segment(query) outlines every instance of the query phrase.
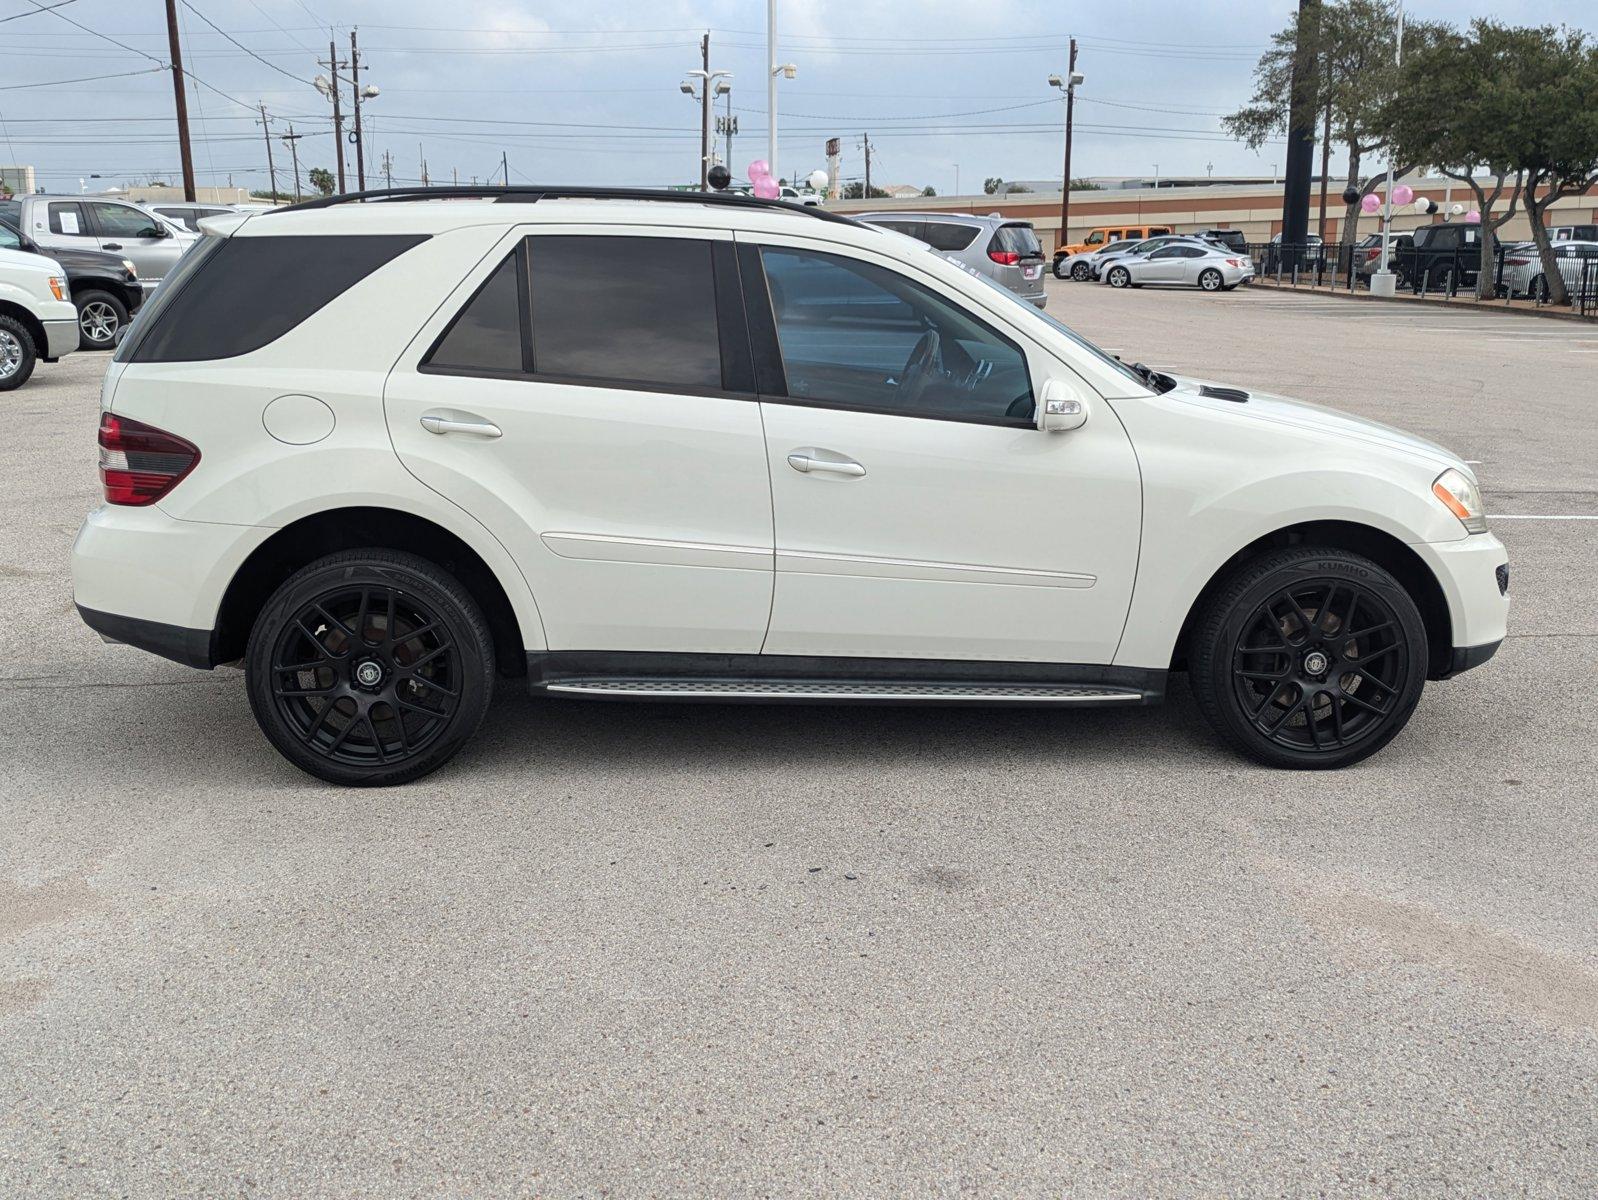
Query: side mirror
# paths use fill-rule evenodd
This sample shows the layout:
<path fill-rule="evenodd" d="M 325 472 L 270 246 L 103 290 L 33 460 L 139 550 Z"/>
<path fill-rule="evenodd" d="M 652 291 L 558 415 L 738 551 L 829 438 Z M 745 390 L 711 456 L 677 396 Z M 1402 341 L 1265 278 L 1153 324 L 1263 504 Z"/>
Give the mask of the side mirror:
<path fill-rule="evenodd" d="M 1088 419 L 1088 408 L 1072 387 L 1061 380 L 1051 379 L 1046 381 L 1036 406 L 1036 426 L 1040 431 L 1054 433 L 1071 431 L 1082 427 Z"/>

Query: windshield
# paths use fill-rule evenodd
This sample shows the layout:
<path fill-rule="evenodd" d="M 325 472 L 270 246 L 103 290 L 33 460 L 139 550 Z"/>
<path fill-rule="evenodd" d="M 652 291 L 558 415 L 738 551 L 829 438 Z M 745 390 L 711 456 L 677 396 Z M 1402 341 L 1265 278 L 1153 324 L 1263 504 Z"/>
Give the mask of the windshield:
<path fill-rule="evenodd" d="M 1108 354 L 1051 315 L 1019 297 L 1015 292 L 982 274 L 968 269 L 953 260 L 945 260 L 965 271 L 969 278 L 976 280 L 996 294 L 1004 297 L 1006 302 L 1019 308 L 1031 316 L 1042 320 L 1077 346 L 1140 387 L 1154 391 L 1142 376 L 1116 358 Z"/>

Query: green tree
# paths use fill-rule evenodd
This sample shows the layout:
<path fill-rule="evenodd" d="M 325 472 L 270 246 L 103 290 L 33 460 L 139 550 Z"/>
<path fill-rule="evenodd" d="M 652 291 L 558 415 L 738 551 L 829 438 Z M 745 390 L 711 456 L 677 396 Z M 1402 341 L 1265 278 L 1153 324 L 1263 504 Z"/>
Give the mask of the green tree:
<path fill-rule="evenodd" d="M 320 167 L 312 167 L 309 172 L 309 183 L 323 196 L 331 196 L 335 189 L 335 180 L 333 175 L 328 169 Z"/>
<path fill-rule="evenodd" d="M 1071 191 L 1093 191 L 1104 190 L 1103 186 L 1085 177 L 1078 177 L 1071 180 L 1069 186 Z"/>
<path fill-rule="evenodd" d="M 1476 20 L 1465 35 L 1448 32 L 1409 58 L 1403 83 L 1388 101 L 1382 122 L 1395 157 L 1431 167 L 1469 186 L 1482 219 L 1477 296 L 1485 300 L 1496 293 L 1497 231 L 1516 214 L 1524 172 L 1512 167 L 1520 138 L 1519 117 L 1530 70 L 1537 70 L 1536 61 L 1525 53 L 1528 30 L 1509 28 L 1489 20 Z M 1507 187 L 1511 198 L 1507 210 L 1496 211 Z M 1492 179 L 1491 190 L 1477 178 L 1481 167 Z"/>
<path fill-rule="evenodd" d="M 1362 167 L 1371 156 L 1389 150 L 1384 120 L 1389 102 L 1410 69 L 1395 65 L 1398 12 L 1395 0 L 1335 0 L 1319 6 L 1318 19 L 1301 40 L 1296 13 L 1272 39 L 1272 46 L 1258 61 L 1254 73 L 1255 87 L 1251 102 L 1222 120 L 1228 133 L 1255 149 L 1287 133 L 1296 66 L 1305 55 L 1298 82 L 1313 87 L 1306 100 L 1321 117 L 1330 109 L 1332 140 L 1345 148 L 1348 162 L 1347 185 L 1364 194 L 1375 181 L 1376 175 L 1362 176 Z M 1439 23 L 1409 20 L 1404 29 L 1405 59 L 1432 44 L 1448 30 Z M 1360 209 L 1357 200 L 1345 208 L 1341 239 L 1351 242 L 1356 237 Z"/>
<path fill-rule="evenodd" d="M 922 189 L 921 195 L 924 197 L 936 197 L 937 193 L 935 188 L 931 186 L 927 186 Z"/>
<path fill-rule="evenodd" d="M 846 199 L 879 198 L 889 198 L 888 192 L 873 185 L 869 191 L 869 195 L 865 194 L 863 182 L 858 181 L 845 185 L 841 192 L 841 198 Z"/>
<path fill-rule="evenodd" d="M 984 180 L 983 189 L 984 193 L 991 195 L 1000 191 L 1004 182 L 1000 177 L 989 177 Z"/>

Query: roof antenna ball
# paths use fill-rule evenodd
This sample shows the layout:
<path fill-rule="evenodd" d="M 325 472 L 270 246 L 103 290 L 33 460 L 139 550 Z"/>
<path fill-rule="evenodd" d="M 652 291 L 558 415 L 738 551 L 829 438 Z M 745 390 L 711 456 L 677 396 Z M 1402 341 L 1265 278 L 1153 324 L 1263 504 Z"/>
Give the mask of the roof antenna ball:
<path fill-rule="evenodd" d="M 710 167 L 708 173 L 708 182 L 710 187 L 718 191 L 725 190 L 732 182 L 731 172 L 725 165 L 717 164 Z"/>

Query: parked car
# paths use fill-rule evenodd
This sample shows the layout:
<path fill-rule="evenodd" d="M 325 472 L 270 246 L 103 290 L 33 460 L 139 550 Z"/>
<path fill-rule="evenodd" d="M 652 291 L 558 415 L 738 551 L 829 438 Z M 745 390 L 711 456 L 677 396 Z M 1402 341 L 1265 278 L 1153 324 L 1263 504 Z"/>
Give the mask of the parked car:
<path fill-rule="evenodd" d="M 1081 282 L 1097 277 L 1094 266 L 1100 255 L 1113 255 L 1137 245 L 1141 239 L 1124 239 L 1106 245 L 1061 258 L 1056 258 L 1053 270 L 1057 278 L 1070 279 Z"/>
<path fill-rule="evenodd" d="M 1293 270 L 1295 256 L 1292 252 L 1295 247 L 1289 246 L 1287 252 L 1282 251 L 1282 233 L 1276 233 L 1269 241 L 1260 265 L 1262 273 L 1275 274 L 1280 270 L 1285 275 Z M 1308 234 L 1304 243 L 1298 248 L 1296 256 L 1300 271 L 1305 268 L 1313 269 L 1319 265 L 1324 256 L 1323 238 L 1316 234 Z"/>
<path fill-rule="evenodd" d="M 442 765 L 479 727 L 499 675 L 553 698 L 1085 705 L 1154 704 L 1183 668 L 1203 712 L 1228 745 L 1275 767 L 1338 767 L 1371 755 L 1401 731 L 1429 680 L 1484 663 L 1506 634 L 1508 558 L 1488 528 L 1471 468 L 1431 442 L 1318 407 L 1121 364 L 982 273 L 830 211 L 695 193 L 553 188 L 415 190 L 416 199 L 355 203 L 336 197 L 212 228 L 132 326 L 107 374 L 99 439 L 106 505 L 89 515 L 73 547 L 74 598 L 85 621 L 103 635 L 200 668 L 240 660 L 254 716 L 272 744 L 304 771 L 344 784 L 402 783 Z"/>
<path fill-rule="evenodd" d="M 1480 270 L 1480 225 L 1464 223 L 1441 223 L 1421 226 L 1411 233 L 1409 244 L 1400 248 L 1391 261 L 1400 278 L 1399 283 L 1416 291 L 1446 291 L 1451 287 L 1456 291 L 1474 287 Z"/>
<path fill-rule="evenodd" d="M 1379 271 L 1381 263 L 1382 234 L 1372 233 L 1364 236 L 1350 251 L 1350 262 L 1340 265 L 1339 271 L 1351 271 L 1357 281 L 1369 285 L 1370 278 Z M 1389 268 L 1395 270 L 1400 249 L 1411 247 L 1413 238 L 1407 233 L 1393 233 L 1389 249 Z"/>
<path fill-rule="evenodd" d="M 1565 225 L 1551 227 L 1548 232 L 1551 242 L 1571 241 L 1598 242 L 1598 225 L 1592 224 L 1583 225 Z"/>
<path fill-rule="evenodd" d="M 78 347 L 78 317 L 70 299 L 64 269 L 57 263 L 36 253 L 0 247 L 0 392 L 13 390 L 27 383 L 40 359 L 51 364 Z"/>
<path fill-rule="evenodd" d="M 232 215 L 236 210 L 228 206 L 216 205 L 164 203 L 148 203 L 141 206 L 195 234 L 199 232 L 199 221 L 205 217 Z"/>
<path fill-rule="evenodd" d="M 1080 242 L 1070 243 L 1061 242 L 1057 247 L 1054 258 L 1056 263 L 1063 257 L 1101 248 L 1112 242 L 1126 240 L 1138 240 L 1173 233 L 1172 228 L 1162 225 L 1146 225 L 1141 223 L 1136 225 L 1103 226 L 1091 229 Z"/>
<path fill-rule="evenodd" d="M 942 213 L 882 212 L 859 214 L 858 219 L 917 239 L 967 268 L 992 279 L 1041 309 L 1047 304 L 1043 269 L 1044 255 L 1031 223 L 998 217 Z"/>
<path fill-rule="evenodd" d="M 7 219 L 0 216 L 0 248 L 30 253 L 52 260 L 63 268 L 68 283 L 71 299 L 77 311 L 80 334 L 78 349 L 104 350 L 114 347 L 117 334 L 143 302 L 144 294 L 131 261 L 108 252 L 82 249 L 58 249 L 48 254 Z"/>
<path fill-rule="evenodd" d="M 0 203 L 0 216 L 5 216 L 48 254 L 58 249 L 100 249 L 131 260 L 146 294 L 154 289 L 196 237 L 129 202 L 91 197 L 26 194 Z"/>
<path fill-rule="evenodd" d="M 1247 238 L 1241 230 L 1218 227 L 1211 227 L 1195 231 L 1192 235 L 1216 243 L 1237 254 L 1246 254 L 1248 249 Z"/>
<path fill-rule="evenodd" d="M 1530 297 L 1545 303 L 1550 296 L 1543 261 L 1534 243 L 1522 243 L 1505 248 L 1504 269 L 1499 287 L 1511 297 Z M 1555 242 L 1552 249 L 1559 273 L 1565 284 L 1568 294 L 1575 298 L 1584 294 L 1591 298 L 1598 290 L 1598 266 L 1590 266 L 1598 257 L 1598 241 L 1566 241 Z"/>
<path fill-rule="evenodd" d="M 1214 244 L 1189 235 L 1167 235 L 1139 240 L 1120 250 L 1107 250 L 1090 260 L 1090 276 L 1102 282 L 1106 279 L 1109 268 L 1116 263 L 1134 258 L 1145 257 L 1166 246 L 1177 244 L 1191 245 L 1207 249 L 1215 249 Z"/>
<path fill-rule="evenodd" d="M 1147 254 L 1124 258 L 1106 268 L 1105 281 L 1114 288 L 1139 287 L 1150 284 L 1194 287 L 1211 292 L 1233 289 L 1254 276 L 1251 259 L 1217 247 L 1178 242 L 1160 247 Z"/>

